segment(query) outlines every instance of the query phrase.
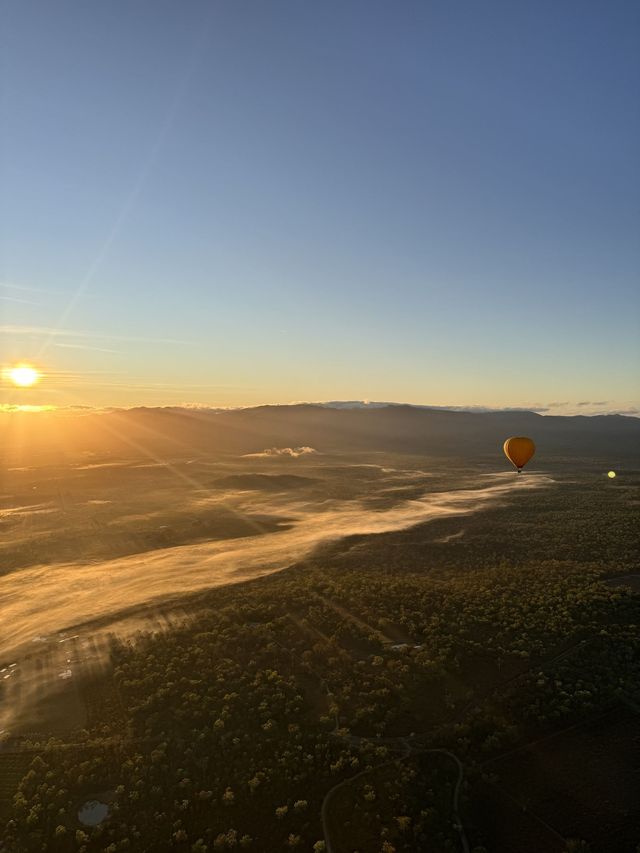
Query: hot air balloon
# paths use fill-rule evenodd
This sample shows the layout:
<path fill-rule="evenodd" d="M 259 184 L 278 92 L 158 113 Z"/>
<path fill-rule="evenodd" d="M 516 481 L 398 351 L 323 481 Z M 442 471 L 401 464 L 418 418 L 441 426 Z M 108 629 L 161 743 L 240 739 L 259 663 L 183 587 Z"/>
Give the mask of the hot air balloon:
<path fill-rule="evenodd" d="M 505 454 L 520 473 L 522 469 L 533 456 L 535 452 L 535 444 L 530 438 L 522 436 L 509 437 L 504 443 L 503 448 Z"/>

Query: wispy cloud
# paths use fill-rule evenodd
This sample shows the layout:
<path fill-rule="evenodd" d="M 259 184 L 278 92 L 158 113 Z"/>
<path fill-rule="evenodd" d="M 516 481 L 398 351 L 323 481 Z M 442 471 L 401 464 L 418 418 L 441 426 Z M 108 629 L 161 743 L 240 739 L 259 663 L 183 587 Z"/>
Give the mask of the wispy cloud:
<path fill-rule="evenodd" d="M 59 338 L 98 340 L 150 343 L 175 344 L 190 344 L 194 342 L 170 338 L 153 338 L 107 334 L 96 332 L 27 325 L 0 325 L 0 333 L 11 335 L 40 336 Z"/>
<path fill-rule="evenodd" d="M 53 287 L 41 287 L 28 284 L 17 283 L 9 281 L 0 281 L 0 290 L 8 291 L 27 294 L 40 294 L 44 296 L 67 296 L 71 291 Z"/>
<path fill-rule="evenodd" d="M 553 402 L 547 403 L 547 410 L 552 411 L 557 416 L 570 416 L 574 415 L 587 416 L 619 414 L 619 415 L 636 416 L 640 414 L 640 410 L 637 406 L 635 401 L 612 401 L 608 400 L 592 401 L 583 400 L 578 402 L 574 401 Z"/>
<path fill-rule="evenodd" d="M 124 382 L 100 382 L 100 388 L 113 388 L 129 390 L 144 390 L 148 391 L 161 392 L 165 394 L 175 394 L 180 395 L 184 394 L 185 390 L 197 390 L 216 391 L 221 389 L 228 390 L 247 390 L 242 386 L 219 384 L 208 384 L 196 385 L 183 383 L 174 385 L 162 383 L 138 383 L 128 381 Z M 185 408 L 181 405 L 173 405 L 171 406 L 165 406 L 162 408 Z M 203 406 L 203 408 L 210 409 L 219 407 Z"/>
<path fill-rule="evenodd" d="M 24 292 L 34 292 L 41 293 L 48 292 L 44 290 L 46 289 L 30 286 L 22 285 L 4 281 L 0 281 L 0 288 L 10 290 Z"/>
<path fill-rule="evenodd" d="M 311 447 L 307 446 L 302 446 L 293 448 L 291 447 L 278 448 L 278 447 L 269 448 L 257 453 L 244 454 L 244 456 L 252 458 L 280 456 L 287 456 L 296 458 L 303 455 L 316 454 L 318 451 Z"/>
<path fill-rule="evenodd" d="M 0 294 L 0 301 L 23 304 L 32 305 L 40 305 L 41 303 L 36 301 L 27 299 Z"/>
<path fill-rule="evenodd" d="M 46 404 L 37 405 L 31 404 L 0 403 L 0 413 L 29 412 L 37 412 L 54 411 L 58 408 L 52 405 Z"/>
<path fill-rule="evenodd" d="M 91 345 L 78 343 L 55 342 L 54 346 L 67 349 L 87 350 L 108 353 L 113 353 L 118 354 L 122 352 L 121 350 L 110 349 L 108 348 L 96 347 Z"/>

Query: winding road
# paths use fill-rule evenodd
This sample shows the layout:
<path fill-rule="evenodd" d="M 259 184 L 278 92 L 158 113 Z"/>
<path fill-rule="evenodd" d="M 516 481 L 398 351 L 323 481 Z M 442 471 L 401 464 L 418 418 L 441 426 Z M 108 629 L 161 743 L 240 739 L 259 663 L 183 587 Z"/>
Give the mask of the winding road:
<path fill-rule="evenodd" d="M 324 839 L 327 853 L 340 853 L 334 845 L 330 835 L 328 815 L 330 804 L 336 793 L 358 779 L 394 764 L 399 764 L 413 755 L 440 754 L 445 756 L 455 763 L 458 772 L 452 799 L 453 826 L 459 835 L 462 853 L 470 853 L 469 844 L 459 812 L 459 801 L 461 789 L 464 778 L 464 768 L 459 758 L 447 749 L 441 748 L 427 748 L 423 749 L 412 747 L 407 737 L 391 738 L 369 738 L 352 735 L 339 735 L 335 730 L 332 735 L 352 745 L 366 743 L 403 746 L 403 755 L 370 769 L 363 770 L 351 777 L 342 781 L 329 790 L 325 796 L 321 809 L 321 817 Z"/>

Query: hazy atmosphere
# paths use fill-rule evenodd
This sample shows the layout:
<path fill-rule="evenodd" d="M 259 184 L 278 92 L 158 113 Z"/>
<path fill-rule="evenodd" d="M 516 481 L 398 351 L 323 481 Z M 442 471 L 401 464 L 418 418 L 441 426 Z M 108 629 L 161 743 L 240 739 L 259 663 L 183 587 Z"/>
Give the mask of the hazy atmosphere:
<path fill-rule="evenodd" d="M 0 404 L 158 405 L 192 403 L 229 406 L 304 400 L 366 399 L 446 405 L 515 406 L 565 412 L 634 411 L 638 406 L 638 216 L 640 120 L 636 104 L 640 65 L 637 3 L 521 3 L 369 2 L 278 3 L 234 2 L 49 3 L 7 0 L 0 11 L 2 161 L 1 173 L 0 361 L 35 363 L 49 378 L 29 393 L 2 386 Z"/>
<path fill-rule="evenodd" d="M 635 2 L 292 0 L 0 0 L 0 853 L 640 853 L 640 322 L 639 163 L 640 5 Z"/>

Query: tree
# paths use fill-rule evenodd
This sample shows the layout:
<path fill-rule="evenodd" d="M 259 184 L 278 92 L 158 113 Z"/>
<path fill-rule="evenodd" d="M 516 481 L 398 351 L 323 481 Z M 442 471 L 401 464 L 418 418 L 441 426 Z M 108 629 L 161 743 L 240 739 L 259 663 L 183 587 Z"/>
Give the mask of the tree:
<path fill-rule="evenodd" d="M 585 841 L 581 839 L 567 839 L 566 842 L 565 853 L 591 853 L 591 846 Z"/>

